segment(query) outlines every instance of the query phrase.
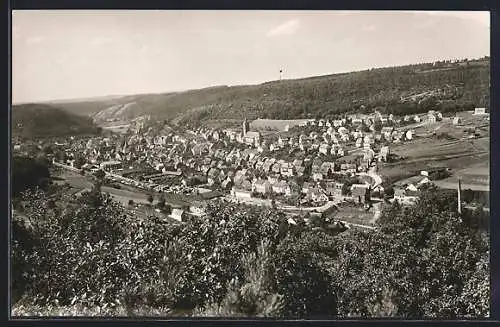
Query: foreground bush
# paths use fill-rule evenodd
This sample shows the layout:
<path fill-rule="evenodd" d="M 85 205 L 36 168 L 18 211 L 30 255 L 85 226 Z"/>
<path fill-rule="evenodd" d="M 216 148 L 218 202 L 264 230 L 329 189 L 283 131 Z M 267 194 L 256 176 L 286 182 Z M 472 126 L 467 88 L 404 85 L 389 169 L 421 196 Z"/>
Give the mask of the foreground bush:
<path fill-rule="evenodd" d="M 166 223 L 158 219 L 145 217 L 139 220 L 127 216 L 122 208 L 105 195 L 95 191 L 86 193 L 76 199 L 64 197 L 52 204 L 44 191 L 26 192 L 21 202 L 22 212 L 13 220 L 12 251 L 12 285 L 16 296 L 13 314 L 71 314 L 77 311 L 94 315 L 128 315 L 209 316 L 300 318 L 316 318 L 393 316 L 411 318 L 429 317 L 436 318 L 486 317 L 489 313 L 488 235 L 477 222 L 482 213 L 474 212 L 458 215 L 452 197 L 432 188 L 427 189 L 416 207 L 404 208 L 395 205 L 384 212 L 379 221 L 379 230 L 372 232 L 352 230 L 337 236 L 299 226 L 288 225 L 286 216 L 278 211 L 219 201 L 210 204 L 204 217 L 196 217 L 183 224 Z"/>

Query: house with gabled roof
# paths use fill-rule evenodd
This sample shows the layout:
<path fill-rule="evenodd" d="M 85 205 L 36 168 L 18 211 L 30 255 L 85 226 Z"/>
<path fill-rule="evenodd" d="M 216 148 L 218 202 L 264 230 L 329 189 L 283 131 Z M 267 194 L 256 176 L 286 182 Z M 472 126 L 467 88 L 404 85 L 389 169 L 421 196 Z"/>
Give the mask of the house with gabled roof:
<path fill-rule="evenodd" d="M 297 176 L 304 176 L 306 171 L 306 167 L 302 166 L 300 166 L 296 168 L 296 172 Z"/>
<path fill-rule="evenodd" d="M 320 171 L 324 178 L 328 178 L 329 176 L 333 171 L 333 163 L 329 162 L 323 162 L 320 167 Z"/>
<path fill-rule="evenodd" d="M 309 182 L 304 182 L 302 186 L 301 191 L 304 194 L 306 194 L 310 192 L 310 191 L 314 186 L 314 184 Z"/>
<path fill-rule="evenodd" d="M 315 188 L 310 189 L 306 197 L 306 199 L 309 199 L 313 201 L 314 202 L 326 202 L 328 201 L 328 197 L 323 189 L 317 186 L 313 187 Z"/>
<path fill-rule="evenodd" d="M 270 172 L 272 167 L 274 163 L 274 160 L 268 158 L 263 164 L 262 168 L 265 173 L 269 173 Z"/>
<path fill-rule="evenodd" d="M 279 181 L 277 182 L 272 184 L 272 192 L 276 194 L 285 194 L 288 184 L 284 181 Z"/>
<path fill-rule="evenodd" d="M 184 210 L 177 208 L 173 208 L 171 213 L 169 216 L 169 217 L 174 219 L 180 222 L 181 222 L 185 221 L 186 217 L 186 213 Z"/>
<path fill-rule="evenodd" d="M 321 166 L 323 162 L 319 159 L 317 158 L 313 160 L 311 168 L 311 172 L 314 173 L 319 173 L 321 169 Z"/>
<path fill-rule="evenodd" d="M 278 162 L 276 162 L 272 165 L 271 170 L 272 172 L 276 174 L 280 174 L 281 170 L 281 164 Z"/>
<path fill-rule="evenodd" d="M 286 163 L 286 162 L 281 165 L 281 175 L 286 176 L 292 176 L 294 175 L 295 167 L 290 163 Z"/>
<path fill-rule="evenodd" d="M 303 166 L 303 160 L 301 159 L 295 159 L 293 162 L 293 166 L 296 168 Z"/>
<path fill-rule="evenodd" d="M 252 191 L 256 193 L 263 194 L 268 194 L 272 192 L 272 187 L 268 180 L 260 179 L 256 179 L 252 184 Z"/>
<path fill-rule="evenodd" d="M 221 184 L 221 186 L 222 190 L 226 191 L 230 191 L 234 184 L 231 179 L 231 178 L 227 177 Z"/>
<path fill-rule="evenodd" d="M 390 153 L 389 147 L 387 146 L 381 147 L 378 159 L 380 161 L 387 161 L 388 157 Z"/>
<path fill-rule="evenodd" d="M 325 189 L 326 194 L 331 197 L 342 197 L 342 189 L 344 185 L 343 183 L 333 182 L 326 182 Z"/>
<path fill-rule="evenodd" d="M 288 196 L 295 196 L 299 194 L 300 194 L 301 189 L 297 183 L 293 181 L 288 181 L 285 191 L 285 195 Z"/>
<path fill-rule="evenodd" d="M 322 143 L 319 147 L 319 153 L 321 153 L 325 155 L 327 155 L 329 152 L 330 146 L 327 144 L 326 143 Z"/>
<path fill-rule="evenodd" d="M 432 123 L 436 123 L 437 121 L 437 116 L 433 113 L 428 113 L 427 116 L 427 123 L 432 124 Z"/>

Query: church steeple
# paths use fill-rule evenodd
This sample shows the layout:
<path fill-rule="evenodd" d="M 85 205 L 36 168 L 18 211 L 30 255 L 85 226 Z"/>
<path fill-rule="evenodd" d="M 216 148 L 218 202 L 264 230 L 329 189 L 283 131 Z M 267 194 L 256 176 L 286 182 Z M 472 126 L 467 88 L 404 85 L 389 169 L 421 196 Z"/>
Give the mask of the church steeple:
<path fill-rule="evenodd" d="M 243 123 L 243 136 L 247 136 L 246 135 L 249 130 L 249 124 L 246 118 L 246 116 Z"/>

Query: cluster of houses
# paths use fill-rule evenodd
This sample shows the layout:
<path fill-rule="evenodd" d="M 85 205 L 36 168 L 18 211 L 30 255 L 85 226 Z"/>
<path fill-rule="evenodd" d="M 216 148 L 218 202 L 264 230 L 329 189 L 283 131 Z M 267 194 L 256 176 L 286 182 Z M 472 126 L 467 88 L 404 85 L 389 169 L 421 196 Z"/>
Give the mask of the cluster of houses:
<path fill-rule="evenodd" d="M 325 133 L 317 132 L 302 134 L 297 137 L 281 135 L 274 141 L 265 140 L 258 132 L 249 131 L 248 122 L 244 121 L 242 134 L 227 130 L 214 130 L 203 128 L 177 133 L 166 127 L 159 131 L 148 128 L 144 119 L 133 123 L 128 134 L 124 135 L 112 134 L 105 136 L 88 138 L 76 137 L 67 138 L 53 142 L 51 146 L 65 155 L 61 158 L 53 155 L 51 160 L 75 167 L 95 171 L 99 169 L 118 175 L 146 167 L 143 174 L 135 174 L 133 178 L 124 178 L 133 185 L 144 185 L 159 190 L 159 186 L 155 181 L 165 175 L 176 176 L 182 185 L 202 184 L 215 187 L 223 191 L 242 190 L 256 194 L 274 194 L 288 196 L 304 194 L 313 201 L 325 200 L 329 193 L 307 184 L 301 185 L 294 181 L 295 176 L 315 183 L 330 179 L 333 174 L 353 175 L 368 168 L 368 164 L 375 158 L 374 150 L 366 151 L 362 162 L 345 162 L 334 160 L 330 157 L 320 158 L 324 155 L 346 156 L 347 150 L 338 143 L 351 139 L 344 126 L 345 120 L 324 123 Z M 273 150 L 294 146 L 303 149 L 310 149 L 317 151 L 316 155 L 286 160 L 272 157 Z M 321 127 L 321 121 L 312 122 Z M 137 178 L 146 182 L 134 181 Z"/>
<path fill-rule="evenodd" d="M 335 200 L 340 201 L 346 199 L 351 199 L 355 202 L 364 204 L 370 201 L 370 197 L 372 189 L 369 183 L 359 184 L 353 184 L 348 187 L 349 193 L 344 193 L 344 183 L 337 182 L 333 180 L 318 182 L 305 182 L 301 185 L 292 180 L 287 181 L 283 180 L 255 178 L 251 180 L 245 179 L 238 181 L 237 186 L 233 187 L 230 194 L 238 198 L 266 197 L 266 198 L 283 196 L 292 197 L 299 200 L 297 204 L 311 203 L 316 204 L 322 204 L 330 200 Z"/>
<path fill-rule="evenodd" d="M 64 163 L 73 166 L 77 166 L 77 157 L 85 159 L 82 168 L 92 170 L 101 169 L 112 173 L 125 175 L 127 171 L 144 169 L 144 173 L 135 174 L 132 178 L 145 181 L 150 187 L 160 190 L 160 180 L 166 176 L 175 177 L 175 182 L 187 187 L 201 185 L 241 197 L 264 196 L 272 195 L 289 197 L 298 196 L 307 201 L 320 202 L 339 196 L 343 186 L 335 181 L 335 175 L 353 176 L 367 171 L 376 160 L 387 161 L 390 154 L 389 144 L 413 139 L 413 130 L 399 131 L 392 126 L 402 120 L 376 112 L 370 115 L 351 115 L 345 118 L 332 120 L 306 120 L 295 130 L 264 136 L 256 131 L 250 131 L 249 123 L 245 120 L 241 130 L 229 129 L 216 130 L 207 128 L 177 131 L 167 126 L 154 128 L 147 124 L 147 118 L 134 121 L 127 134 L 88 138 L 69 138 L 60 143 L 55 142 L 54 146 L 65 153 Z M 353 198 L 359 202 L 365 202 L 370 191 L 367 184 L 355 184 L 349 188 Z M 286 149 L 290 155 L 283 157 L 279 151 Z M 375 130 L 375 123 L 380 122 L 383 128 Z M 299 151 L 301 155 L 295 156 L 291 150 Z"/>

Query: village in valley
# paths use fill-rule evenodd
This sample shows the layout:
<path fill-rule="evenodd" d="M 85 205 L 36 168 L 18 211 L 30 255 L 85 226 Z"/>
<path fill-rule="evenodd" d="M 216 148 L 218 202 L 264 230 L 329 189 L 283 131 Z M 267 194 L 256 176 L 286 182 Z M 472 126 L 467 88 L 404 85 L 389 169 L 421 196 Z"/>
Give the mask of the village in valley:
<path fill-rule="evenodd" d="M 491 95 L 490 20 L 493 16 L 486 8 L 472 12 L 382 11 L 178 10 L 12 10 L 12 88 L 7 131 L 11 141 L 9 152 L 9 306 L 12 319 L 79 317 L 186 319 L 354 320 L 391 317 L 399 320 L 454 319 L 490 319 L 492 306 L 491 280 L 490 133 L 494 116 Z"/>
<path fill-rule="evenodd" d="M 413 205 L 418 198 L 420 189 L 432 183 L 448 189 L 457 189 L 459 182 L 455 167 L 449 167 L 443 159 L 487 155 L 489 140 L 489 115 L 484 108 L 477 108 L 473 111 L 444 115 L 438 111 L 397 117 L 375 111 L 368 114 L 348 114 L 332 119 L 273 120 L 259 119 L 252 121 L 245 120 L 232 128 L 188 128 L 154 120 L 147 116 L 136 118 L 117 134 L 107 130 L 99 137 L 74 136 L 33 142 L 13 142 L 14 153 L 28 154 L 43 151 L 61 177 L 59 182 L 67 186 L 69 192 L 77 194 L 90 189 L 96 174 L 104 173 L 103 190 L 115 198 L 132 213 L 141 216 L 146 212 L 173 222 L 183 222 L 192 215 L 202 215 L 208 202 L 214 199 L 271 207 L 287 213 L 291 225 L 302 219 L 307 225 L 315 217 L 335 224 L 339 228 L 355 227 L 372 229 L 384 206 L 395 201 L 403 205 Z M 464 185 L 475 192 L 488 192 L 488 167 L 480 168 L 484 180 Z M 441 147 L 448 147 L 450 151 L 437 154 L 435 162 L 424 152 Z M 468 153 L 463 143 L 478 142 L 485 148 Z M 420 163 L 410 152 L 418 148 L 423 153 Z M 395 166 L 403 169 L 404 173 L 394 175 Z"/>

